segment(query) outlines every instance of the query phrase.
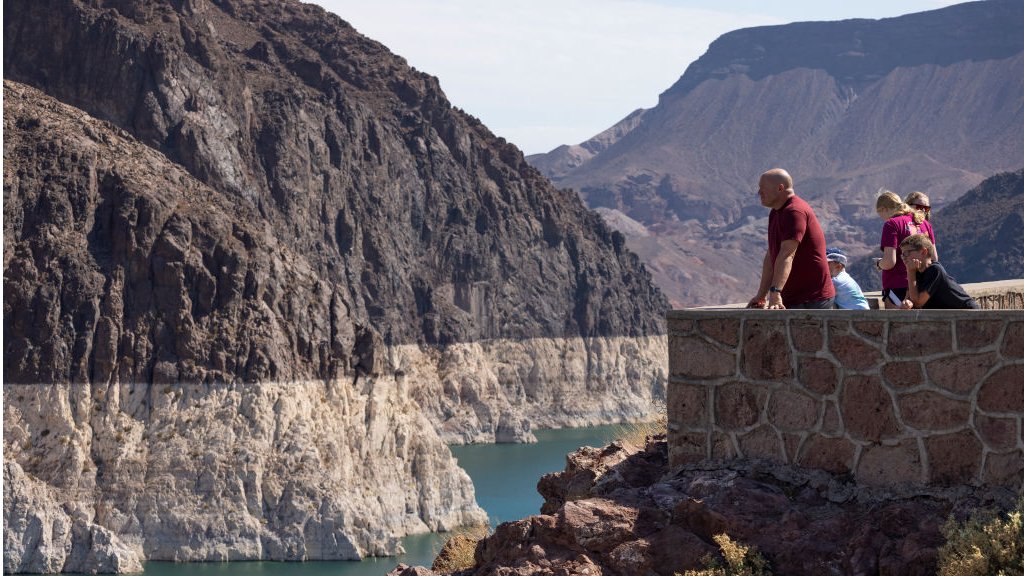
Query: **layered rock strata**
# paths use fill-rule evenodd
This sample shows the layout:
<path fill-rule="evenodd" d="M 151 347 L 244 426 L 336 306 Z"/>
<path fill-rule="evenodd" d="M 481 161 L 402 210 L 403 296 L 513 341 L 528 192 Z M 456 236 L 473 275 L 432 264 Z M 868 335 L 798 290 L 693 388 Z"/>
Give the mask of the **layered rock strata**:
<path fill-rule="evenodd" d="M 664 394 L 664 300 L 625 243 L 570 193 L 559 191 L 524 163 L 521 153 L 448 103 L 436 82 L 319 8 L 292 2 L 219 1 L 10 2 L 5 4 L 4 225 L 4 451 L 29 479 L 54 487 L 44 508 L 107 530 L 140 560 L 343 559 L 396 552 L 400 535 L 483 521 L 469 482 L 441 441 L 530 440 L 530 426 L 612 422 L 650 412 L 652 399 Z M 37 554 L 38 540 L 27 536 L 5 548 L 5 569 Z M 30 521 L 5 493 L 5 522 Z"/>
<path fill-rule="evenodd" d="M 359 351 L 362 342 L 329 285 L 313 275 L 307 262 L 275 242 L 245 205 L 228 203 L 159 154 L 106 125 L 21 85 L 5 83 L 5 332 L 4 453 L 31 478 L 51 486 L 43 508 L 16 506 L 11 492 L 5 492 L 5 522 L 12 526 L 53 510 L 44 524 L 60 523 L 61 513 L 111 531 L 139 558 L 163 560 L 342 559 L 396 553 L 400 535 L 484 521 L 469 480 L 435 432 L 435 426 L 413 400 L 418 382 L 368 352 L 358 355 L 350 377 L 321 380 L 304 377 L 309 368 L 346 359 L 331 354 L 331 346 Z M 27 534 L 5 550 L 5 569 L 30 568 L 17 559 L 41 554 L 44 542 Z"/>
<path fill-rule="evenodd" d="M 723 533 L 735 541 L 756 547 L 775 574 L 818 576 L 822 574 L 876 574 L 931 575 L 937 572 L 937 550 L 945 541 L 940 529 L 950 516 L 962 520 L 979 507 L 1007 510 L 1014 505 L 1014 493 L 1004 489 L 948 488 L 902 489 L 858 487 L 849 476 L 760 461 L 736 462 L 709 469 L 696 465 L 670 472 L 667 442 L 651 442 L 645 451 L 634 453 L 614 444 L 603 449 L 584 448 L 568 456 L 565 472 L 544 476 L 537 487 L 546 500 L 541 514 L 498 526 L 493 534 L 476 544 L 474 565 L 460 574 L 476 576 L 545 574 L 670 575 L 704 567 L 704 556 L 720 554 L 712 538 Z M 434 573 L 421 567 L 399 566 L 390 576 L 429 576 Z"/>
<path fill-rule="evenodd" d="M 645 262 L 676 308 L 747 301 L 758 284 L 768 211 L 760 206 L 754 193 L 760 172 L 780 164 L 794 176 L 796 192 L 813 206 L 831 244 L 841 246 L 857 259 L 877 251 L 881 223 L 873 207 L 878 188 L 893 189 L 902 196 L 917 189 L 928 193 L 935 208 L 950 202 L 997 172 L 1020 169 L 1024 138 L 1020 96 L 1024 91 L 1024 40 L 1016 32 L 1024 23 L 1024 8 L 1015 0 L 964 3 L 936 10 L 880 20 L 854 19 L 832 22 L 802 22 L 737 30 L 719 37 L 634 125 L 624 121 L 616 126 L 632 128 L 604 149 L 585 155 L 564 146 L 530 160 L 559 184 L 577 189 L 592 208 L 603 208 L 616 213 L 615 225 Z M 1015 277 L 990 275 L 996 262 L 975 252 L 977 262 L 949 270 L 965 282 Z M 958 223 L 935 219 L 940 256 L 947 232 L 954 232 Z M 1020 217 L 1012 203 L 1007 206 L 1011 223 Z M 875 270 L 865 268 L 858 280 L 875 278 Z M 957 234 L 957 245 L 974 242 Z M 1009 262 L 1021 261 L 1014 247 Z M 636 222 L 622 227 L 623 216 Z"/>

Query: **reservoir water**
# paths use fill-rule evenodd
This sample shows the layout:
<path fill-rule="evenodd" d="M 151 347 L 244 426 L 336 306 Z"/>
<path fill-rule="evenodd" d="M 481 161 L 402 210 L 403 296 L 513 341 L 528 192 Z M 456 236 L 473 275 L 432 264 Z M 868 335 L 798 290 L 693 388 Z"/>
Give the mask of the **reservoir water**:
<path fill-rule="evenodd" d="M 543 474 L 564 470 L 566 455 L 582 446 L 603 446 L 610 442 L 618 430 L 616 426 L 536 431 L 538 442 L 534 444 L 512 444 L 453 446 L 451 451 L 473 480 L 478 504 L 488 513 L 492 525 L 538 513 L 543 500 L 536 490 L 537 482 Z M 366 559 L 360 562 L 311 562 L 293 563 L 271 562 L 191 563 L 146 562 L 145 576 L 382 576 L 400 563 L 429 566 L 448 535 L 428 534 L 409 537 L 402 541 L 407 553 L 396 557 Z"/>

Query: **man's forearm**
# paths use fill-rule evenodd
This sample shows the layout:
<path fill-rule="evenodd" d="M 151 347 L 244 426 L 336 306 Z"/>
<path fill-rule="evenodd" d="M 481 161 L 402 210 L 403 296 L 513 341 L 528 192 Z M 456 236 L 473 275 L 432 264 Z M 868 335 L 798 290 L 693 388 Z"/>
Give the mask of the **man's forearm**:
<path fill-rule="evenodd" d="M 776 261 L 772 276 L 772 281 L 770 285 L 782 289 L 785 285 L 791 272 L 794 256 L 795 255 L 791 254 L 785 257 L 780 256 Z"/>

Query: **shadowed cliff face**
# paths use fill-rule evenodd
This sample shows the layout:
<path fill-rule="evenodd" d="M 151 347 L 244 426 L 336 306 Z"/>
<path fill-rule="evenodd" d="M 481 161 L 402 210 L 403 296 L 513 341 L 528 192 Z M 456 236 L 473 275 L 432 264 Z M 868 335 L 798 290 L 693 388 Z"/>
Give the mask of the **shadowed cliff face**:
<path fill-rule="evenodd" d="M 422 74 L 322 9 L 293 2 L 193 1 L 159 3 L 143 2 L 14 2 L 5 4 L 5 77 L 29 84 L 124 129 L 179 164 L 230 202 L 247 204 L 254 218 L 266 223 L 284 246 L 307 259 L 315 276 L 330 284 L 352 319 L 386 343 L 445 343 L 477 339 L 658 334 L 665 303 L 635 256 L 625 250 L 623 237 L 608 228 L 568 193 L 556 190 L 524 162 L 521 153 L 448 104 L 435 78 Z"/>
<path fill-rule="evenodd" d="M 230 201 L 130 135 L 24 85 L 5 81 L 4 105 L 5 317 L 4 452 L 13 489 L 4 491 L 5 572 L 90 569 L 87 556 L 107 570 L 128 571 L 141 560 L 350 559 L 396 552 L 400 535 L 483 521 L 470 480 L 458 467 L 435 431 L 441 421 L 420 409 L 407 378 L 380 357 L 387 349 L 368 345 L 368 331 L 348 317 L 345 302 L 303 257 L 281 243 L 247 203 Z"/>
<path fill-rule="evenodd" d="M 1024 169 L 992 176 L 933 216 L 933 222 L 942 222 L 945 240 L 941 258 L 946 267 L 958 271 L 957 280 L 963 282 L 975 282 L 1024 277 L 1024 240 L 1021 233 L 1024 228 Z"/>
<path fill-rule="evenodd" d="M 400 536 L 484 521 L 468 479 L 442 441 L 530 441 L 530 427 L 616 422 L 641 416 L 665 390 L 664 300 L 624 241 L 568 191 L 559 191 L 525 163 L 520 152 L 447 103 L 436 82 L 319 8 L 288 1 L 26 1 L 4 3 L 4 455 L 17 490 L 4 500 L 6 571 L 48 571 L 54 566 L 92 566 L 81 558 L 124 569 L 147 559 L 187 561 L 351 559 L 397 552 Z"/>
<path fill-rule="evenodd" d="M 288 381 L 332 377 L 360 367 L 359 347 L 366 330 L 349 317 L 343 293 L 315 273 L 307 261 L 279 242 L 271 229 L 246 203 L 231 201 L 195 179 L 154 150 L 26 86 L 5 82 L 5 275 L 5 383 L 155 382 Z"/>
<path fill-rule="evenodd" d="M 758 175 L 769 167 L 784 167 L 794 176 L 796 192 L 810 201 L 822 222 L 827 240 L 859 258 L 876 250 L 881 224 L 874 212 L 875 193 L 883 186 L 904 196 L 915 189 L 927 192 L 936 206 L 945 205 L 995 172 L 1018 169 L 1024 141 L 1020 94 L 1024 93 L 1024 41 L 1018 31 L 1024 23 L 1024 4 L 999 0 L 966 4 L 892 19 L 805 23 L 737 30 L 718 38 L 631 130 L 603 151 L 567 170 L 564 159 L 530 157 L 561 185 L 576 188 L 589 205 L 609 212 L 675 306 L 747 301 L 756 289 L 764 243 L 767 213 L 754 195 Z M 936 230 L 941 249 L 943 232 Z"/>

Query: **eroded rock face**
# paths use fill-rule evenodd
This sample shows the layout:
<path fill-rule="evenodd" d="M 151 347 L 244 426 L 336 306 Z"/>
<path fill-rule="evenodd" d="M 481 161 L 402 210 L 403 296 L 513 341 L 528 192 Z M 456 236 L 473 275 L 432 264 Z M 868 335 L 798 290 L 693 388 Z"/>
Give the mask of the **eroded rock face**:
<path fill-rule="evenodd" d="M 5 462 L 4 467 L 4 573 L 55 573 L 63 571 L 85 573 L 126 573 L 143 572 L 140 556 L 110 530 L 93 523 L 87 507 L 82 507 L 69 514 L 59 503 L 62 499 L 55 488 L 28 476 L 16 462 Z"/>
<path fill-rule="evenodd" d="M 483 521 L 469 482 L 441 441 L 529 441 L 531 426 L 617 422 L 649 411 L 652 398 L 664 395 L 664 300 L 619 235 L 612 232 L 571 193 L 557 190 L 525 163 L 520 152 L 447 103 L 436 82 L 331 15 L 296 2 L 198 1 L 164 3 L 122 2 L 16 2 L 5 4 L 4 223 L 4 449 L 28 476 L 55 488 L 55 504 L 69 514 L 83 508 L 92 524 L 110 531 L 139 558 L 176 560 L 343 559 L 396 552 L 400 535 Z"/>
<path fill-rule="evenodd" d="M 391 367 L 386 346 L 366 344 L 365 329 L 346 316 L 344 302 L 313 274 L 308 263 L 279 244 L 244 204 L 232 205 L 161 156 L 118 131 L 23 85 L 5 84 L 5 319 L 4 458 L 17 463 L 33 481 L 51 486 L 52 508 L 89 523 L 71 531 L 92 533 L 93 550 L 85 553 L 67 545 L 45 547 L 44 560 L 34 561 L 31 540 L 13 542 L 6 560 L 27 570 L 114 564 L 101 558 L 113 533 L 139 560 L 349 559 L 397 552 L 399 536 L 484 521 L 470 482 L 412 398 L 415 379 Z M 348 377 L 315 379 L 339 369 Z"/>
<path fill-rule="evenodd" d="M 283 247 L 307 260 L 314 277 L 324 280 L 345 304 L 345 313 L 386 344 L 442 344 L 498 338 L 641 336 L 664 334 L 662 315 L 667 305 L 636 257 L 625 249 L 623 236 L 613 232 L 569 191 L 559 191 L 524 161 L 522 153 L 449 104 L 435 78 L 419 72 L 329 12 L 293 1 L 207 0 L 185 3 L 48 1 L 16 1 L 5 5 L 5 78 L 28 84 L 131 133 L 234 203 L 245 204 L 260 223 L 267 223 Z"/>
<path fill-rule="evenodd" d="M 865 290 L 880 289 L 880 279 L 868 255 L 877 255 L 880 224 L 873 207 L 879 187 L 905 195 L 914 190 L 926 191 L 934 208 L 949 203 L 997 172 L 1020 170 L 1024 136 L 1018 101 L 1000 96 L 1024 91 L 1024 43 L 1015 31 L 1024 25 L 1024 9 L 1014 0 L 968 3 L 894 18 L 796 23 L 736 30 L 718 37 L 637 122 L 622 121 L 616 125 L 628 130 L 605 148 L 562 147 L 529 159 L 560 185 L 577 189 L 590 206 L 616 215 L 610 220 L 640 255 L 676 308 L 747 301 L 758 284 L 768 213 L 751 194 L 761 173 L 781 162 L 794 177 L 796 193 L 812 205 L 832 245 L 842 245 L 853 257 L 850 272 Z M 961 282 L 1019 277 L 1024 261 L 1014 232 L 1024 223 L 1020 201 L 1006 198 L 1013 177 L 989 184 L 985 200 L 933 219 L 940 257 L 951 265 L 946 268 Z M 996 256 L 993 244 L 1007 247 Z"/>
<path fill-rule="evenodd" d="M 799 575 L 842 574 L 935 574 L 938 548 L 944 541 L 940 529 L 950 515 L 961 519 L 978 505 L 1011 508 L 1016 497 L 1011 490 L 958 488 L 906 491 L 857 487 L 847 477 L 789 466 L 739 460 L 717 468 L 691 467 L 669 474 L 665 442 L 653 442 L 643 452 L 629 453 L 616 443 L 603 449 L 585 448 L 568 456 L 566 471 L 545 476 L 537 486 L 546 499 L 542 514 L 499 526 L 494 534 L 478 543 L 472 575 L 583 574 L 668 575 L 702 567 L 702 556 L 719 552 L 711 537 L 723 533 L 740 542 L 756 546 L 776 574 Z M 403 567 L 391 574 L 426 574 Z"/>

